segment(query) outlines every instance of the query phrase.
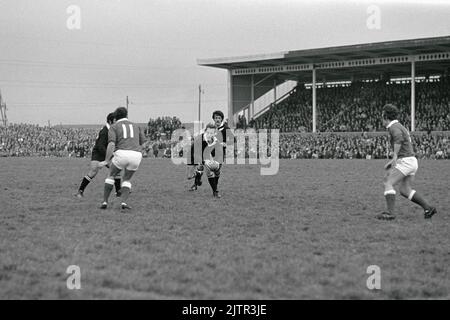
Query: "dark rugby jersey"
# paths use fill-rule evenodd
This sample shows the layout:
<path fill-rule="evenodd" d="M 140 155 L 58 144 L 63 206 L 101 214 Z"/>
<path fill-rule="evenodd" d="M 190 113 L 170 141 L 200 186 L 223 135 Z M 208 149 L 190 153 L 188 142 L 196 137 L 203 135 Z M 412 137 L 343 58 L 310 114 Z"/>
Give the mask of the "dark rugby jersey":
<path fill-rule="evenodd" d="M 401 145 L 400 149 L 398 153 L 398 158 L 410 157 L 415 156 L 412 144 L 410 135 L 407 129 L 396 120 L 393 120 L 387 127 L 388 131 L 390 135 L 390 143 L 392 148 L 394 148 L 394 144 L 399 144 Z"/>
<path fill-rule="evenodd" d="M 128 120 L 129 119 L 124 118 L 119 120 L 114 124 L 110 128 L 108 134 L 108 142 L 115 142 L 115 151 L 120 150 L 130 150 L 140 152 L 142 151 L 141 145 L 145 142 L 145 138 L 143 133 L 139 127 Z"/>
<path fill-rule="evenodd" d="M 224 122 L 218 127 L 217 128 L 217 134 L 216 136 L 219 141 L 219 142 L 223 142 L 226 143 L 227 135 L 227 129 L 230 129 L 227 123 L 225 122 Z"/>
<path fill-rule="evenodd" d="M 100 131 L 98 135 L 97 139 L 93 148 L 93 153 L 97 153 L 104 156 L 106 155 L 106 151 L 108 142 L 108 138 L 109 124 L 106 124 Z"/>
<path fill-rule="evenodd" d="M 227 143 L 227 130 L 229 130 L 230 129 L 227 123 L 228 122 L 224 122 L 217 128 L 217 132 L 216 136 L 218 140 L 219 143 Z M 225 162 L 226 154 L 226 145 L 224 145 L 223 148 L 223 159 Z M 232 133 L 230 132 L 229 131 L 230 135 L 228 138 L 229 140 L 234 139 L 234 137 Z"/>

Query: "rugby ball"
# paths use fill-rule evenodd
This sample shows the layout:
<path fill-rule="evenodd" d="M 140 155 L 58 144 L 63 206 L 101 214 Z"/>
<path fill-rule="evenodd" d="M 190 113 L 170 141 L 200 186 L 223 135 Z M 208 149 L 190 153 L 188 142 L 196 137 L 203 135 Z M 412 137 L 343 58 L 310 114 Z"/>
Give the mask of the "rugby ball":
<path fill-rule="evenodd" d="M 218 170 L 220 165 L 219 162 L 218 162 L 214 160 L 205 160 L 205 165 L 209 170 L 213 171 Z"/>

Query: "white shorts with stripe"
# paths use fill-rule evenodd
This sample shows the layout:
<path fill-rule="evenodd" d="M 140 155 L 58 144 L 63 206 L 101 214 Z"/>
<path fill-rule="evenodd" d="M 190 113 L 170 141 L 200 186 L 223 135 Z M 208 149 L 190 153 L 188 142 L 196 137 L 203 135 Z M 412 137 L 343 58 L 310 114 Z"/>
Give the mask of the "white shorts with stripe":
<path fill-rule="evenodd" d="M 400 172 L 406 176 L 414 176 L 418 169 L 418 162 L 416 157 L 405 157 L 397 160 L 397 162 L 395 168 L 399 170 Z"/>
<path fill-rule="evenodd" d="M 130 171 L 136 171 L 139 167 L 140 163 L 142 159 L 142 153 L 140 152 L 135 151 L 131 150 L 118 150 L 114 152 L 114 158 L 113 156 L 112 162 L 117 168 L 122 170 L 126 169 Z"/>

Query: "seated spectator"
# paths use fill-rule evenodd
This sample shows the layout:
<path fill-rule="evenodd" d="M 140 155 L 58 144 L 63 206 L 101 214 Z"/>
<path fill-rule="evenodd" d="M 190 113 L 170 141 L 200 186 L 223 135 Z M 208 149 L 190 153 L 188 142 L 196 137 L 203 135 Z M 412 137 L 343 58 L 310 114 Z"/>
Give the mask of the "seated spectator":
<path fill-rule="evenodd" d="M 384 130 L 381 120 L 381 110 L 383 105 L 387 103 L 395 103 L 403 113 L 399 121 L 408 127 L 411 123 L 410 114 L 410 83 L 388 83 L 381 81 L 375 82 L 354 82 L 349 86 L 338 86 L 317 88 L 317 129 L 322 132 L 339 131 L 343 132 L 352 131 L 367 131 L 371 132 Z M 416 83 L 416 131 L 443 131 L 450 130 L 450 81 L 443 77 L 438 81 L 425 81 Z M 272 105 L 270 109 L 257 118 L 253 120 L 256 128 L 276 128 L 283 132 L 297 132 L 302 126 L 308 131 L 312 131 L 312 123 L 311 90 L 299 85 L 292 92 L 289 97 L 276 105 Z"/>

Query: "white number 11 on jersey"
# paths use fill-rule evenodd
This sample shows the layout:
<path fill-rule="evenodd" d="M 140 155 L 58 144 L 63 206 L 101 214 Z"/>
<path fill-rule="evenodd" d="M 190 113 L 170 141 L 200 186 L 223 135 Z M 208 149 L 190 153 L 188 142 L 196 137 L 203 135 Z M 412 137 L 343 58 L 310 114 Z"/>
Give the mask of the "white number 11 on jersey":
<path fill-rule="evenodd" d="M 126 139 L 127 139 L 127 128 L 125 124 L 122 124 L 123 134 L 123 138 Z M 134 138 L 133 124 L 129 124 L 130 134 L 130 138 Z"/>

